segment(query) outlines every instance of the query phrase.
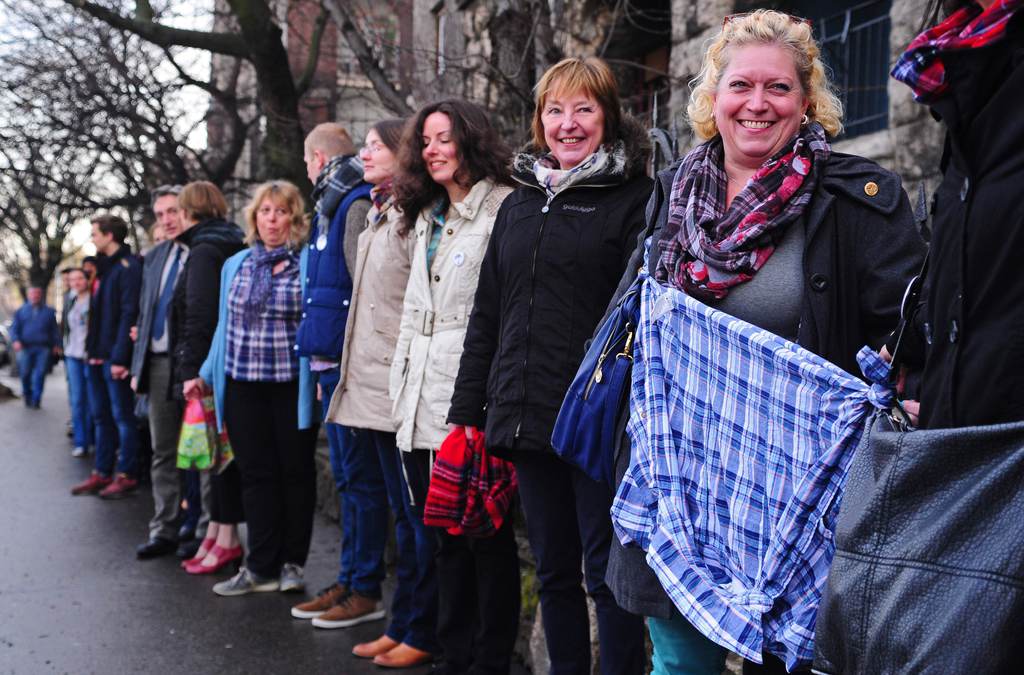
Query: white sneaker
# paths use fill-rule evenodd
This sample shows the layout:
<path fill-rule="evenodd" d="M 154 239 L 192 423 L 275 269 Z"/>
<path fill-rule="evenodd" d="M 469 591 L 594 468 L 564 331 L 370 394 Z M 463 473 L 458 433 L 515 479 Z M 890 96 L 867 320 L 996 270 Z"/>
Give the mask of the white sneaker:
<path fill-rule="evenodd" d="M 72 449 L 71 454 L 72 458 L 81 458 L 87 455 L 87 452 L 85 448 L 80 446 L 77 446 Z"/>
<path fill-rule="evenodd" d="M 300 592 L 305 590 L 304 572 L 302 566 L 292 563 L 285 563 L 282 567 L 279 580 L 279 590 L 282 592 Z"/>
<path fill-rule="evenodd" d="M 241 567 L 238 573 L 233 577 L 225 581 L 220 582 L 214 585 L 212 591 L 219 595 L 227 597 L 244 595 L 254 592 L 266 592 L 277 591 L 280 583 L 277 579 L 260 577 L 250 571 L 246 567 Z"/>

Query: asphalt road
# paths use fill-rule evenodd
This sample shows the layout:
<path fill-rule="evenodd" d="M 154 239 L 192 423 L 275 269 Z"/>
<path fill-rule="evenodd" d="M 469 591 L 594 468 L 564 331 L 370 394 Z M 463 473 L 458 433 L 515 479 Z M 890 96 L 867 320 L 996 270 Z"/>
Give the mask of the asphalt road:
<path fill-rule="evenodd" d="M 210 589 L 214 582 L 227 577 L 192 577 L 180 570 L 175 556 L 137 562 L 133 548 L 145 539 L 152 505 L 147 486 L 132 498 L 109 503 L 94 497 L 70 497 L 69 487 L 88 475 L 92 460 L 72 459 L 64 427 L 68 416 L 63 371 L 59 368 L 48 378 L 41 410 L 27 410 L 19 399 L 0 403 L 0 674 L 71 673 L 158 673 L 162 674 L 291 673 L 359 674 L 384 672 L 370 663 L 349 655 L 353 644 L 377 637 L 385 625 L 380 621 L 344 630 L 322 630 L 290 617 L 289 608 L 304 596 L 270 592 L 235 598 L 218 598 Z M 306 575 L 311 592 L 329 584 L 336 573 L 339 533 L 337 525 L 318 515 Z M 0 381 L 20 392 L 20 385 L 5 375 Z M 427 669 L 400 671 L 418 675 Z"/>

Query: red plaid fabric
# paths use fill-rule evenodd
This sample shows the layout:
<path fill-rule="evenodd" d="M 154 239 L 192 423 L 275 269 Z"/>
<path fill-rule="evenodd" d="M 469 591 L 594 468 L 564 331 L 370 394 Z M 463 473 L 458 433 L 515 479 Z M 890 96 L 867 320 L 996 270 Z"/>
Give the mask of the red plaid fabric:
<path fill-rule="evenodd" d="M 917 36 L 911 43 L 891 71 L 891 77 L 912 87 L 916 100 L 925 103 L 933 101 L 945 94 L 949 87 L 940 52 L 977 48 L 996 42 L 1004 36 L 1007 24 L 1024 0 L 999 0 L 984 11 L 974 2 L 950 15 L 947 19 Z"/>
<path fill-rule="evenodd" d="M 442 444 L 435 459 L 424 509 L 424 523 L 429 526 L 446 528 L 449 534 L 482 538 L 494 535 L 503 523 L 517 488 L 516 476 L 513 464 L 487 454 L 483 432 L 475 431 L 472 439 L 468 438 L 463 427 L 459 427 L 448 435 Z"/>

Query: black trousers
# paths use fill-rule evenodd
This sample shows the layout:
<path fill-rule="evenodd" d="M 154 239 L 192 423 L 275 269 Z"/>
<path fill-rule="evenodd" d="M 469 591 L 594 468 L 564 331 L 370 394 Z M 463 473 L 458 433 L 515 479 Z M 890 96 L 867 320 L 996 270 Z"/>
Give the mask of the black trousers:
<path fill-rule="evenodd" d="M 241 477 L 237 460 L 232 462 L 220 473 L 212 472 L 210 476 L 211 503 L 210 510 L 210 517 L 214 522 L 226 524 L 237 524 L 245 521 Z"/>
<path fill-rule="evenodd" d="M 278 577 L 283 563 L 305 564 L 311 539 L 316 496 L 314 453 L 317 428 L 298 430 L 298 382 L 279 383 L 235 381 L 229 378 L 226 382 L 224 420 L 241 475 L 242 499 L 248 526 L 248 554 L 246 566 L 261 577 Z"/>
<path fill-rule="evenodd" d="M 512 456 L 519 482 L 519 491 L 526 517 L 529 541 L 536 559 L 541 613 L 551 665 L 551 675 L 590 675 L 591 665 L 589 618 L 583 584 L 596 604 L 601 673 L 605 675 L 642 675 L 645 669 L 644 630 L 643 618 L 620 608 L 604 580 L 613 532 L 609 513 L 614 494 L 607 485 L 594 481 L 578 469 L 564 462 L 552 452 L 521 452 Z"/>
<path fill-rule="evenodd" d="M 518 550 L 514 535 L 513 518 L 508 517 L 494 537 L 474 538 L 450 535 L 437 528 L 439 543 L 437 559 L 439 602 L 437 634 L 447 672 L 474 675 L 503 675 L 509 673 L 518 630 L 520 606 L 520 576 Z M 416 450 L 403 454 L 406 475 L 418 517 L 422 517 L 430 476 L 430 450 Z"/>

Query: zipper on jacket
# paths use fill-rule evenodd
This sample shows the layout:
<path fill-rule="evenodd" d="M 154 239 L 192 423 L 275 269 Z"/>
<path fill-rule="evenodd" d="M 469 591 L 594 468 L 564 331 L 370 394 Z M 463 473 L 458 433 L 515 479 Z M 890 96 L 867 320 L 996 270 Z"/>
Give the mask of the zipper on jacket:
<path fill-rule="evenodd" d="M 528 305 L 527 325 L 524 338 L 525 352 L 522 368 L 521 405 L 519 418 L 514 435 L 514 440 L 519 440 L 522 420 L 525 413 L 526 393 L 526 374 L 529 357 L 529 349 L 532 320 L 532 314 L 534 303 L 536 270 L 538 253 L 551 203 L 556 195 L 547 196 L 545 204 L 541 209 L 542 219 L 535 242 L 532 254 L 530 285 L 530 297 Z"/>
<path fill-rule="evenodd" d="M 522 364 L 521 410 L 514 434 L 514 441 L 519 440 L 522 420 L 525 413 L 526 393 L 526 370 L 528 363 L 530 338 L 535 290 L 535 281 L 537 257 L 551 203 L 561 192 L 546 197 L 545 205 L 541 208 L 542 220 L 532 254 L 530 296 L 525 336 L 526 352 Z M 564 192 L 579 188 L 599 188 L 614 187 L 622 183 L 612 184 L 591 184 L 575 185 Z M 527 183 L 519 180 L 523 185 L 545 192 L 539 185 Z"/>

